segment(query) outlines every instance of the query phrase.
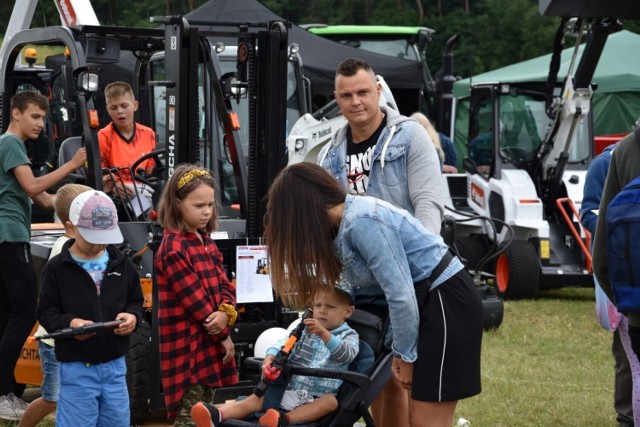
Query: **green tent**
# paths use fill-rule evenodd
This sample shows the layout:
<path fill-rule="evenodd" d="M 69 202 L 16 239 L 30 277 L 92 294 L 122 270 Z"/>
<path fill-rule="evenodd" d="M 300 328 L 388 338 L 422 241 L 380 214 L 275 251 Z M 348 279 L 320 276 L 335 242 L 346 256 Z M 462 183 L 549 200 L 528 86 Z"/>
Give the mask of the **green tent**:
<path fill-rule="evenodd" d="M 592 99 L 592 107 L 595 136 L 629 132 L 631 127 L 640 116 L 640 47 L 640 35 L 624 30 L 609 36 L 592 80 L 597 86 Z M 454 85 L 454 94 L 458 100 L 456 113 L 455 134 L 456 147 L 459 152 L 467 152 L 465 148 L 468 122 L 468 100 L 470 83 L 489 82 L 545 82 L 548 76 L 551 54 L 549 54 L 458 81 Z M 560 69 L 557 79 L 562 80 L 567 72 L 574 49 L 569 48 L 562 51 Z M 578 53 L 575 68 L 582 54 L 584 43 Z"/>

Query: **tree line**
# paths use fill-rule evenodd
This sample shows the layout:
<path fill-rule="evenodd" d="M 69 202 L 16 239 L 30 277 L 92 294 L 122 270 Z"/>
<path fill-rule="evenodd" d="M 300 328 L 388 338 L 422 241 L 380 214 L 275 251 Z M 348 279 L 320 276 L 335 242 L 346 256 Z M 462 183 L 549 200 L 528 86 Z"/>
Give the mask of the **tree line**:
<path fill-rule="evenodd" d="M 427 62 L 432 73 L 438 72 L 442 65 L 442 49 L 447 39 L 456 34 L 460 36 L 459 43 L 454 52 L 454 73 L 462 77 L 466 77 L 495 69 L 551 52 L 553 40 L 560 18 L 540 16 L 537 0 L 312 0 L 303 2 L 296 0 L 261 0 L 264 5 L 282 17 L 296 24 L 315 23 L 426 26 L 437 31 L 427 51 Z M 150 27 L 150 16 L 177 15 L 186 13 L 204 4 L 208 0 L 90 0 L 102 25 Z M 33 26 L 59 25 L 59 18 L 52 0 L 39 0 Z M 26 0 L 0 1 L 0 35 L 4 35 L 14 3 Z M 624 22 L 625 29 L 640 33 L 640 24 L 634 21 Z"/>

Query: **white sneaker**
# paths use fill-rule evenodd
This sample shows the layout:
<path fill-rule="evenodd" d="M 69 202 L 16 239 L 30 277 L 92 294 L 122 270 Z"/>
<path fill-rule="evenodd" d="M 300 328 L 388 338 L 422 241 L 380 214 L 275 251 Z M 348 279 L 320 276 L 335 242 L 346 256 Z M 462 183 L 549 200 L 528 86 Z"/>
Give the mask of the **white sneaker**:
<path fill-rule="evenodd" d="M 28 403 L 14 395 L 13 393 L 9 393 L 7 396 L 9 400 L 11 400 L 18 409 L 22 409 L 24 413 L 28 405 Z"/>
<path fill-rule="evenodd" d="M 15 402 L 14 399 L 19 399 L 12 395 L 0 396 L 0 419 L 4 420 L 13 421 L 19 421 L 23 414 L 24 414 L 25 410 L 21 408 L 19 403 Z"/>

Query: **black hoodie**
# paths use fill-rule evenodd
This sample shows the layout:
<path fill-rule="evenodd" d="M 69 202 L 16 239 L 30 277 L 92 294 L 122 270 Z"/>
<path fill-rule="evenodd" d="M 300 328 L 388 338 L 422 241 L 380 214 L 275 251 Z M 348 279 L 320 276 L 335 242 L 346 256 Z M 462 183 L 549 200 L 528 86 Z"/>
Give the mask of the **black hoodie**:
<path fill-rule="evenodd" d="M 36 313 L 39 322 L 47 331 L 52 332 L 69 327 L 73 317 L 100 322 L 116 320 L 116 315 L 122 312 L 126 312 L 136 315 L 138 325 L 141 320 L 143 297 L 137 272 L 131 261 L 111 245 L 107 247 L 109 260 L 99 292 L 93 280 L 85 270 L 73 260 L 68 249 L 76 240 L 70 239 L 63 247 L 59 255 L 52 258 L 46 265 L 42 274 L 40 297 Z M 77 361 L 95 364 L 102 363 L 115 359 L 125 354 L 129 347 L 129 336 L 118 336 L 111 330 L 103 330 L 85 340 L 81 341 L 73 338 L 56 340 L 55 349 L 56 358 L 62 362 L 72 362 Z"/>

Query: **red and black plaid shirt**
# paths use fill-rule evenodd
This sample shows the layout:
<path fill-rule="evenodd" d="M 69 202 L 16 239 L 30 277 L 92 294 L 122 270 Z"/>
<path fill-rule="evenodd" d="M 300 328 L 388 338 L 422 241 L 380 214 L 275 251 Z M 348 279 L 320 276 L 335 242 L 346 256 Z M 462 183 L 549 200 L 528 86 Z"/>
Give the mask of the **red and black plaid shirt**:
<path fill-rule="evenodd" d="M 238 381 L 235 362 L 223 365 L 224 349 L 220 342 L 229 335 L 228 327 L 219 335 L 209 335 L 203 326 L 205 319 L 223 303 L 235 305 L 235 291 L 224 271 L 221 254 L 212 239 L 205 234 L 201 235 L 205 244 L 194 234 L 165 230 L 163 239 L 156 256 L 155 262 L 157 273 L 160 357 L 163 389 L 166 408 L 170 417 L 174 415 L 186 389 L 193 383 L 211 387 L 220 387 L 234 384 Z"/>

